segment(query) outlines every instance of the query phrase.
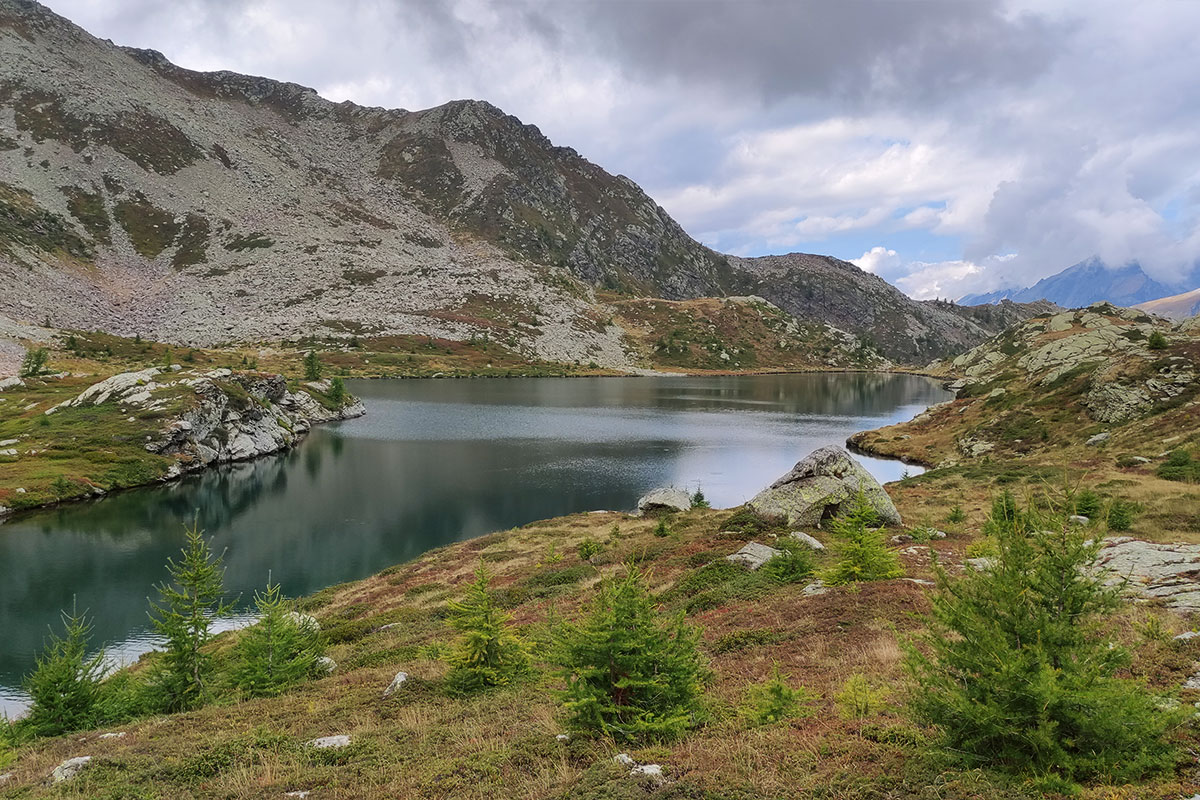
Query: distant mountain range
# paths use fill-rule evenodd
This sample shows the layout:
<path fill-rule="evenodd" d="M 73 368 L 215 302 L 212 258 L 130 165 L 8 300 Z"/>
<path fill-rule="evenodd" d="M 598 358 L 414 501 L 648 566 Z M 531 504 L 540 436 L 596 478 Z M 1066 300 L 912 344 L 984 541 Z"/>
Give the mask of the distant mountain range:
<path fill-rule="evenodd" d="M 1190 290 L 1200 284 L 1200 270 L 1182 283 L 1164 284 L 1149 277 L 1135 261 L 1119 268 L 1111 268 L 1098 258 L 1093 257 L 1039 281 L 1031 287 L 1005 289 L 983 294 L 969 294 L 959 299 L 959 303 L 965 305 L 996 303 L 1006 299 L 1021 303 L 1048 300 L 1066 308 L 1078 308 L 1105 301 L 1121 307 L 1130 307 Z"/>

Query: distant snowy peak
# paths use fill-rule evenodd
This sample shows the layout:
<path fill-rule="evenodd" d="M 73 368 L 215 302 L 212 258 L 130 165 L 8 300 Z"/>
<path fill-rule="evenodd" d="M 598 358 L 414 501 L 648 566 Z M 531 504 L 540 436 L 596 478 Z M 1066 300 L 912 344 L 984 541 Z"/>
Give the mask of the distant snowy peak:
<path fill-rule="evenodd" d="M 1164 284 L 1149 277 L 1135 261 L 1120 268 L 1110 268 L 1097 258 L 1091 258 L 1041 280 L 1031 287 L 1006 289 L 984 294 L 971 294 L 960 298 L 959 303 L 966 305 L 993 303 L 1008 299 L 1018 302 L 1030 302 L 1045 299 L 1067 308 L 1078 308 L 1105 301 L 1121 307 L 1128 307 L 1176 294 L 1193 288 L 1200 279 L 1200 275 L 1193 274 L 1192 279 L 1178 284 Z"/>

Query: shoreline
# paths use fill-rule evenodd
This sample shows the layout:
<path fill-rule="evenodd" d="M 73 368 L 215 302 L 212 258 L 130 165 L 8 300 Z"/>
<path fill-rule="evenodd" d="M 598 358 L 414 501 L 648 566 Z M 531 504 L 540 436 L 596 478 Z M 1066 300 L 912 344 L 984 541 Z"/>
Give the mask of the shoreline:
<path fill-rule="evenodd" d="M 434 380 L 457 379 L 492 379 L 515 380 L 561 378 L 565 379 L 594 378 L 754 377 L 758 376 L 819 374 L 908 375 L 943 381 L 946 376 L 908 368 L 893 368 L 876 370 L 835 367 L 822 368 L 817 367 L 806 369 L 746 371 L 654 372 L 615 374 L 568 374 L 557 376 L 522 376 L 462 374 L 431 376 L 367 376 L 346 378 L 350 380 Z M 308 430 L 291 442 L 272 450 L 254 453 L 244 457 L 212 462 L 143 482 L 108 490 L 98 490 L 89 494 L 70 497 L 16 509 L 0 507 L 0 527 L 25 515 L 67 505 L 100 501 L 115 493 L 173 483 L 189 475 L 198 474 L 212 467 L 245 462 L 293 450 L 307 439 Z M 845 440 L 844 444 L 851 453 L 932 469 L 932 465 L 916 459 L 885 454 L 859 446 L 852 441 L 856 433 Z M 312 426 L 362 417 L 367 413 L 366 406 L 359 401 L 363 409 L 361 413 L 338 416 L 330 419 L 311 422 Z"/>

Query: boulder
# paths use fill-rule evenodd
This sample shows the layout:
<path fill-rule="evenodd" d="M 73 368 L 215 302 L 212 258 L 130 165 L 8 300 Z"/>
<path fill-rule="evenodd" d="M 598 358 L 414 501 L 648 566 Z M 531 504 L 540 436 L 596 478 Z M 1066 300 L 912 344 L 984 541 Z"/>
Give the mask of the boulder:
<path fill-rule="evenodd" d="M 658 511 L 685 511 L 691 509 L 691 496 L 686 490 L 670 487 L 672 488 L 658 488 L 648 493 L 639 499 L 637 507 L 639 512 L 650 513 Z"/>
<path fill-rule="evenodd" d="M 396 674 L 391 682 L 384 692 L 383 697 L 389 697 L 397 691 L 407 682 L 409 677 L 407 672 L 401 671 Z"/>
<path fill-rule="evenodd" d="M 292 611 L 287 614 L 289 620 L 295 625 L 300 628 L 316 632 L 320 630 L 320 624 L 313 616 L 299 612 Z"/>
<path fill-rule="evenodd" d="M 825 551 L 825 546 L 818 540 L 809 534 L 799 531 L 793 531 L 790 535 L 792 539 L 797 541 L 812 550 L 817 551 Z"/>
<path fill-rule="evenodd" d="M 92 756 L 80 756 L 65 760 L 61 764 L 54 768 L 50 776 L 52 783 L 59 783 L 70 779 L 74 777 L 92 761 Z"/>
<path fill-rule="evenodd" d="M 751 570 L 756 570 L 772 558 L 781 554 L 780 550 L 755 542 L 750 542 L 736 552 L 726 557 L 728 561 L 746 566 Z"/>
<path fill-rule="evenodd" d="M 344 748 L 350 745 L 351 741 L 349 735 L 337 735 L 333 736 L 323 737 L 309 741 L 308 745 L 317 749 L 337 749 Z"/>
<path fill-rule="evenodd" d="M 882 522 L 889 524 L 899 524 L 901 520 L 899 513 L 884 489 L 845 449 L 835 446 L 828 446 L 816 450 L 795 465 L 793 469 L 758 494 L 749 502 L 749 506 L 763 515 L 785 517 L 791 526 L 817 526 L 823 519 L 838 515 L 843 507 L 861 491 Z"/>
<path fill-rule="evenodd" d="M 337 663 L 331 658 L 327 656 L 323 656 L 317 659 L 316 666 L 326 673 L 333 673 L 337 668 Z"/>
<path fill-rule="evenodd" d="M 1183 612 L 1200 612 L 1200 582 L 1196 579 L 1200 574 L 1200 545 L 1176 543 L 1172 544 L 1148 542 L 1124 537 L 1112 537 L 1104 540 L 1096 562 L 1098 568 L 1106 571 L 1108 583 L 1122 583 L 1142 597 L 1160 602 L 1167 607 Z"/>
<path fill-rule="evenodd" d="M 1111 434 L 1107 432 L 1102 432 L 1091 437 L 1085 442 L 1086 446 L 1097 446 L 1105 443 L 1109 441 L 1111 437 Z"/>

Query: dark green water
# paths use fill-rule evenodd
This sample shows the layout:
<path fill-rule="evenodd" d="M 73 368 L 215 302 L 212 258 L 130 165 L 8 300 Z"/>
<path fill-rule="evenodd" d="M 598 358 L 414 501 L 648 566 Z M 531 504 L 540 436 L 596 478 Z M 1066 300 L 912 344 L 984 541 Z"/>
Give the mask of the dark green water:
<path fill-rule="evenodd" d="M 21 516 L 0 527 L 0 710 L 15 711 L 22 703 L 17 687 L 58 613 L 75 602 L 94 617 L 96 639 L 121 658 L 136 655 L 153 645 L 146 629 L 146 598 L 181 544 L 183 523 L 196 513 L 218 550 L 226 550 L 227 586 L 247 601 L 271 571 L 290 596 L 310 593 L 328 585 L 362 577 L 438 546 L 543 518 L 591 509 L 630 509 L 647 489 L 665 485 L 701 487 L 715 507 L 739 505 L 817 446 L 842 443 L 852 432 L 904 420 L 950 395 L 930 380 L 902 375 L 828 374 L 738 377 L 386 381 L 351 381 L 347 387 L 367 403 L 367 417 L 320 428 L 290 453 L 211 471 L 168 485 L 124 492 L 105 499 Z M 896 480 L 908 468 L 895 462 L 862 459 L 881 480 Z"/>

